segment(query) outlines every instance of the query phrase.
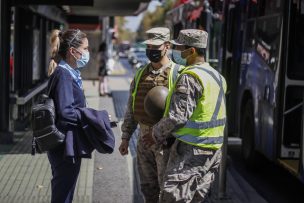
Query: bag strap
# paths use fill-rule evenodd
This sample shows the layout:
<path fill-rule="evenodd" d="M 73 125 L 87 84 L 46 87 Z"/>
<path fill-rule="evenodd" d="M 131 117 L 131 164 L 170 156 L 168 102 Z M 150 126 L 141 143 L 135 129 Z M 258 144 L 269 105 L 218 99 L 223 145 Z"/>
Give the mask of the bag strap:
<path fill-rule="evenodd" d="M 51 93 L 52 88 L 55 78 L 53 77 L 52 79 L 49 79 L 48 84 L 50 81 L 51 80 L 51 83 L 47 92 L 47 95 L 50 96 L 50 91 Z"/>

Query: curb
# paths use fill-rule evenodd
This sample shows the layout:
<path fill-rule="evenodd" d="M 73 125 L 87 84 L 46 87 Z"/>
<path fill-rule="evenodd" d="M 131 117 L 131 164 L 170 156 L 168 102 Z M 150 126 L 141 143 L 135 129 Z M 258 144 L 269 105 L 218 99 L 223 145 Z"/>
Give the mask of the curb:
<path fill-rule="evenodd" d="M 136 156 L 137 152 L 136 148 L 137 144 L 138 128 L 133 134 L 129 142 L 129 152 L 127 156 L 128 169 L 129 173 L 130 180 L 130 184 L 133 196 L 133 203 L 144 203 L 144 199 L 140 188 L 140 180 L 139 175 L 137 169 L 137 161 Z M 120 121 L 118 125 L 118 126 L 121 130 L 121 126 L 123 121 Z"/>

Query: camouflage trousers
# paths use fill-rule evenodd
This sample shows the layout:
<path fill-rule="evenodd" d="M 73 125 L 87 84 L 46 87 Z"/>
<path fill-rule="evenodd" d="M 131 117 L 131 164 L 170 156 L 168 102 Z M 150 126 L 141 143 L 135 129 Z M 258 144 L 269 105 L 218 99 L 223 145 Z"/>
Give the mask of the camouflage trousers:
<path fill-rule="evenodd" d="M 208 197 L 211 185 L 213 183 L 220 164 L 221 156 L 221 150 L 215 150 L 205 149 L 187 144 L 180 141 L 176 140 L 174 144 L 172 145 L 166 170 L 164 176 L 164 185 L 160 197 L 160 203 L 171 203 L 175 202 L 182 203 L 197 203 L 208 202 Z"/>
<path fill-rule="evenodd" d="M 162 185 L 164 172 L 169 156 L 169 149 L 158 147 L 154 145 L 148 148 L 143 145 L 141 136 L 139 136 L 137 147 L 137 166 L 139 174 L 141 190 L 143 194 L 145 199 L 145 203 L 157 203 L 159 199 L 160 190 Z"/>

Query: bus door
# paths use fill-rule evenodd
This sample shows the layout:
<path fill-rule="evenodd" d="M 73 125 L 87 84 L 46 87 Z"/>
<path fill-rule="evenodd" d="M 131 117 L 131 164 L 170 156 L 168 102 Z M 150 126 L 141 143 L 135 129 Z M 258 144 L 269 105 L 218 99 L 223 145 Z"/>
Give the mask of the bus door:
<path fill-rule="evenodd" d="M 228 121 L 229 130 L 229 134 L 235 134 L 237 126 L 238 120 L 236 115 L 237 113 L 236 106 L 238 95 L 238 79 L 239 75 L 240 63 L 238 59 L 238 55 L 240 55 L 241 43 L 242 35 L 240 23 L 241 14 L 240 9 L 240 2 L 228 3 L 228 1 L 225 1 L 224 10 L 224 24 L 222 33 L 222 42 L 221 40 L 222 48 L 222 54 L 218 57 L 221 59 L 221 63 L 219 69 L 221 71 L 227 82 L 227 96 L 226 94 L 227 112 Z"/>
<path fill-rule="evenodd" d="M 280 159 L 279 161 L 291 171 L 297 175 L 299 175 L 299 171 L 303 171 L 303 147 L 304 119 L 304 67 L 304 0 L 294 0 L 288 2 L 285 9 L 286 15 L 286 25 L 284 28 L 287 32 L 286 36 L 285 45 L 286 54 L 282 54 L 286 59 L 283 64 L 284 71 L 281 78 L 283 82 L 282 87 L 282 131 L 280 134 L 281 140 L 279 149 Z M 304 181 L 303 174 L 302 175 L 302 181 Z"/>
<path fill-rule="evenodd" d="M 258 4 L 257 14 L 255 28 L 255 43 L 254 47 L 256 51 L 257 55 L 253 63 L 258 67 L 255 69 L 260 71 L 260 77 L 257 81 L 256 87 L 258 87 L 259 96 L 258 103 L 259 101 L 258 115 L 260 122 L 258 131 L 260 136 L 256 139 L 256 149 L 261 152 L 267 157 L 272 160 L 275 158 L 276 152 L 275 135 L 274 126 L 276 121 L 275 116 L 276 97 L 278 89 L 278 83 L 279 65 L 280 45 L 282 33 L 283 16 L 282 14 L 283 0 L 272 1 L 260 0 Z"/>

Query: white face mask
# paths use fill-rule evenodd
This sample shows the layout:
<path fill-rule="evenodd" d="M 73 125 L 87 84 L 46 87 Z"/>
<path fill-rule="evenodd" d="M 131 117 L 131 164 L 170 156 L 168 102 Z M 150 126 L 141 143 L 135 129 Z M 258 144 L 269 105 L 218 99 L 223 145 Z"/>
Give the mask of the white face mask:
<path fill-rule="evenodd" d="M 79 70 L 85 67 L 85 64 L 86 66 L 89 61 L 90 57 L 90 55 L 88 51 L 87 51 L 83 53 L 76 49 L 81 55 L 81 57 L 82 58 L 78 59 L 73 55 L 76 60 L 77 67 Z"/>
<path fill-rule="evenodd" d="M 174 50 L 173 48 L 172 53 L 172 59 L 175 63 L 185 66 L 187 61 L 187 60 L 181 57 L 181 51 L 177 50 Z"/>

